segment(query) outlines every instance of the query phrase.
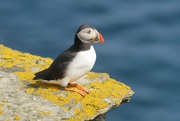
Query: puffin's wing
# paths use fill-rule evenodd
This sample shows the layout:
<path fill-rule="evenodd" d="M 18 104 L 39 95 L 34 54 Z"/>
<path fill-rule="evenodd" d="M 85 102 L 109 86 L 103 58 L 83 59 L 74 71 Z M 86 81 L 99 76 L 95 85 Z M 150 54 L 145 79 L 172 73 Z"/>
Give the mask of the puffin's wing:
<path fill-rule="evenodd" d="M 54 80 L 61 79 L 65 77 L 66 70 L 70 62 L 73 60 L 77 53 L 75 50 L 74 46 L 71 46 L 70 48 L 59 55 L 50 66 L 49 68 L 39 72 L 35 74 L 37 76 L 33 79 L 39 79 L 50 80 Z"/>
<path fill-rule="evenodd" d="M 39 79 L 48 80 L 53 80 L 53 76 L 52 72 L 48 69 L 44 69 L 46 70 L 43 70 L 35 74 L 36 75 L 33 79 L 35 80 Z"/>
<path fill-rule="evenodd" d="M 73 48 L 73 45 L 72 47 L 65 51 L 56 58 L 49 68 L 51 69 L 49 70 L 53 70 L 53 77 L 56 79 L 61 79 L 65 77 L 66 76 L 65 74 L 68 66 L 73 60 L 77 53 Z"/>

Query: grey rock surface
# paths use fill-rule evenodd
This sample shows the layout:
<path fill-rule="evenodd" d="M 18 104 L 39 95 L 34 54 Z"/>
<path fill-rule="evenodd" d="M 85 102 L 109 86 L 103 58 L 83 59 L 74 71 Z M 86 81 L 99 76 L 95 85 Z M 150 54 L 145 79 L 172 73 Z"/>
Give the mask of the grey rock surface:
<path fill-rule="evenodd" d="M 68 113 L 60 107 L 59 107 L 45 99 L 38 96 L 32 95 L 28 95 L 23 91 L 19 90 L 19 88 L 22 88 L 23 84 L 19 81 L 18 77 L 14 74 L 7 73 L 2 71 L 0 71 L 0 104 L 2 108 L 1 107 L 0 121 L 8 120 L 11 121 L 15 120 L 17 116 L 21 118 L 19 119 L 23 121 L 27 120 L 32 121 L 55 121 L 64 120 L 70 118 L 73 114 L 73 108 L 68 111 Z"/>

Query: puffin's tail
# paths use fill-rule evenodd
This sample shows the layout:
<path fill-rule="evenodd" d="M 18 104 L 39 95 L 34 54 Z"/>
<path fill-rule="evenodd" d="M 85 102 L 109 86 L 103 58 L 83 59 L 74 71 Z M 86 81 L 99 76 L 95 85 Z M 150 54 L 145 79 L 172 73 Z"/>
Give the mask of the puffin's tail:
<path fill-rule="evenodd" d="M 52 75 L 48 69 L 46 69 L 44 70 L 39 72 L 34 75 L 36 76 L 32 79 L 36 80 L 39 79 L 47 80 L 51 80 L 52 79 Z"/>

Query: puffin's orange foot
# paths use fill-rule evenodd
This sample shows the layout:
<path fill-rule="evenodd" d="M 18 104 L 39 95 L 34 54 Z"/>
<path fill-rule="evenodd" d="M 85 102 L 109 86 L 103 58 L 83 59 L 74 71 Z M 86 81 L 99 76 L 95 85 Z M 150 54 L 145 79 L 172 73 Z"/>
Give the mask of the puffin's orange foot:
<path fill-rule="evenodd" d="M 84 97 L 88 94 L 87 93 L 83 91 L 78 89 L 79 88 L 69 88 L 68 87 L 64 88 L 65 90 L 79 93 L 81 95 Z"/>
<path fill-rule="evenodd" d="M 77 87 L 75 88 L 70 88 L 66 87 L 65 90 L 76 92 L 80 94 L 84 97 L 85 96 L 89 93 L 89 91 L 80 85 L 71 83 L 68 84 L 68 85 L 73 87 Z"/>
<path fill-rule="evenodd" d="M 78 89 L 83 91 L 88 94 L 90 92 L 82 86 L 78 84 L 68 83 L 68 85 L 74 87 L 78 88 Z"/>

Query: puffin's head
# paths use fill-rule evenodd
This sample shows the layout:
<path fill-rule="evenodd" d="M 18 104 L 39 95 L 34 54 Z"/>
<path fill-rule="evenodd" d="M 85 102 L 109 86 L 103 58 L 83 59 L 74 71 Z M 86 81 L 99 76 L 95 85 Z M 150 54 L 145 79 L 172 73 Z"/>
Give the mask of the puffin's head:
<path fill-rule="evenodd" d="M 104 39 L 102 35 L 93 27 L 89 25 L 85 24 L 84 24 L 80 26 L 76 33 L 78 38 L 83 42 L 88 43 L 92 42 L 97 43 L 104 43 Z"/>

